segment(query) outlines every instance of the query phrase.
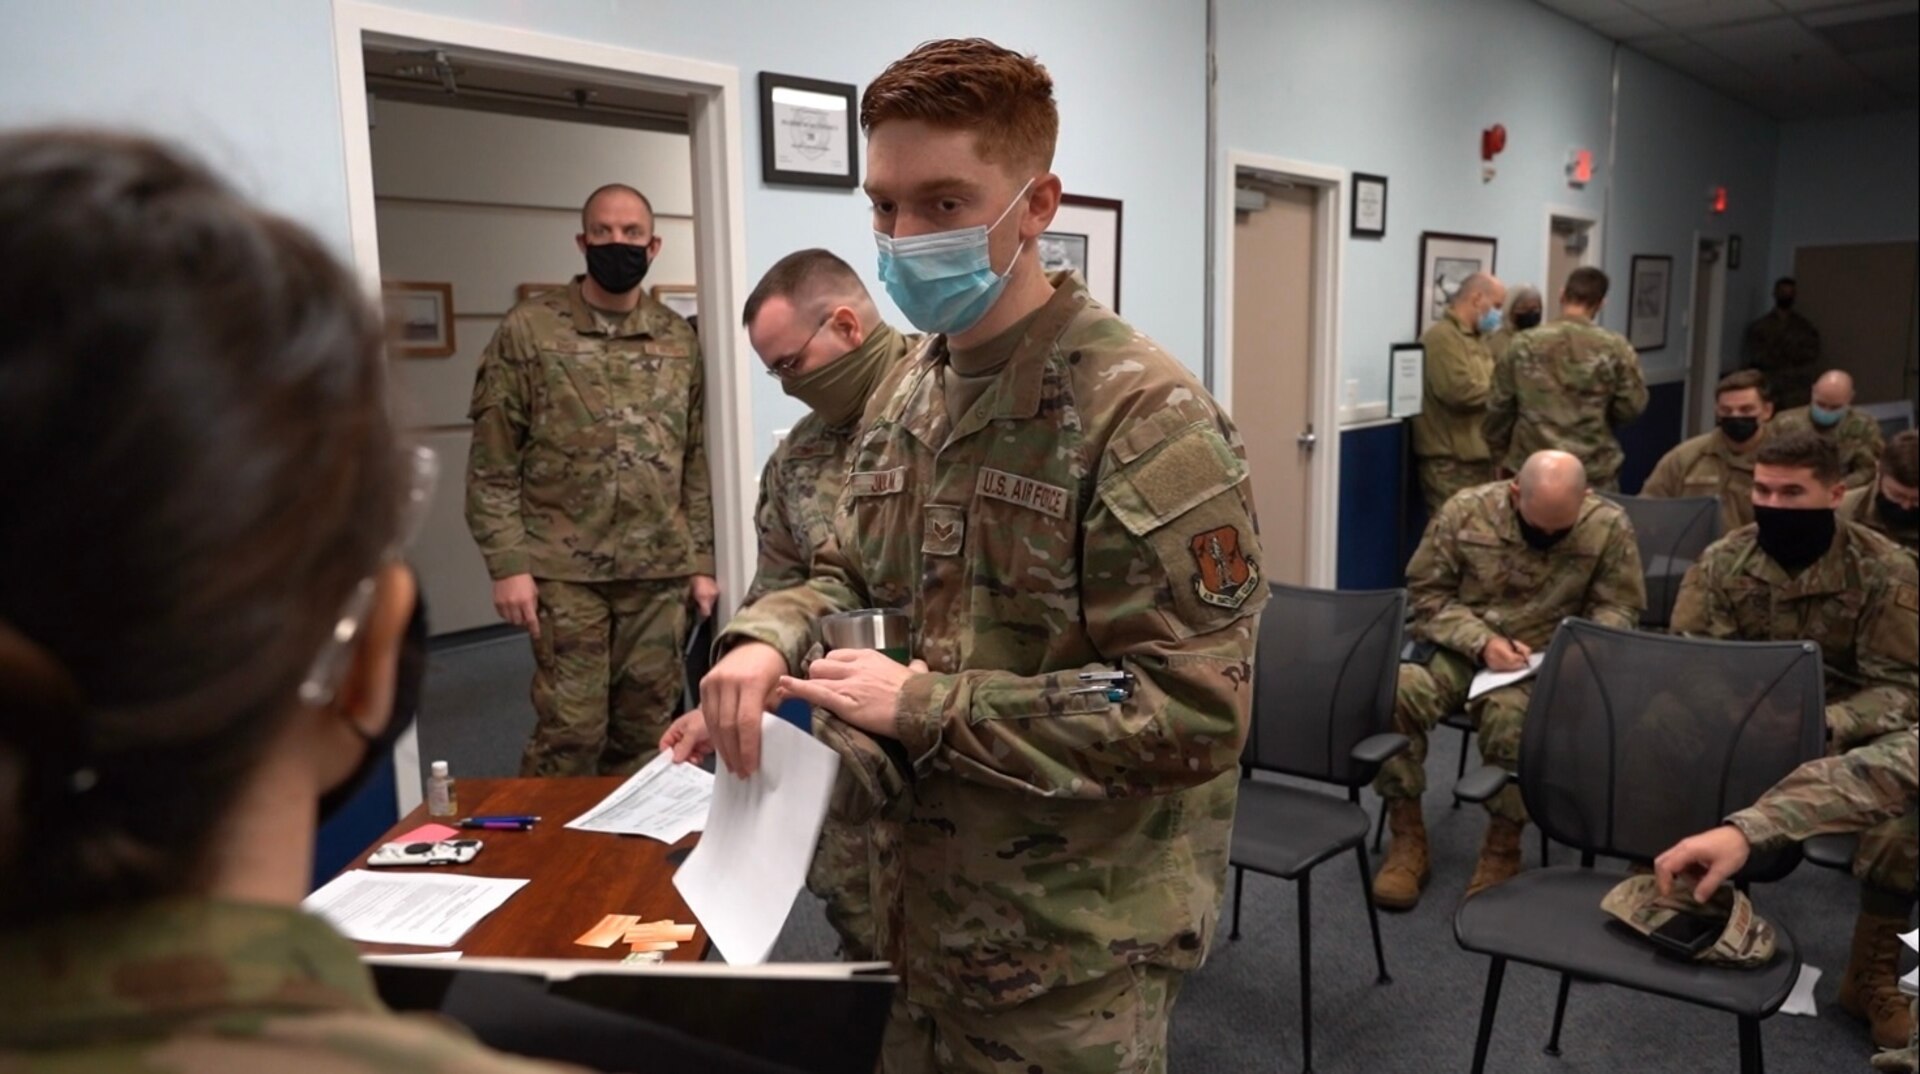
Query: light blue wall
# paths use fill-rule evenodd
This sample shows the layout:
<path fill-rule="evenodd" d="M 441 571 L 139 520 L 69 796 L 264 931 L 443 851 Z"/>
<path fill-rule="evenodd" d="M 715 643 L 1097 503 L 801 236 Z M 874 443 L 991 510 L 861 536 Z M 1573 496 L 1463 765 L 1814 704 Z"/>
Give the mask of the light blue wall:
<path fill-rule="evenodd" d="M 1345 248 L 1341 375 L 1363 404 L 1386 398 L 1388 346 L 1414 337 L 1419 237 L 1426 230 L 1496 236 L 1498 273 L 1510 283 L 1539 282 L 1544 274 L 1546 216 L 1549 205 L 1601 213 L 1605 199 L 1604 170 L 1583 190 L 1568 185 L 1563 168 L 1571 148 L 1589 148 L 1605 169 L 1613 43 L 1527 0 L 1464 0 L 1418 5 L 1390 0 L 1219 0 L 1220 146 L 1388 176 L 1389 232 L 1382 240 L 1349 239 Z M 1775 141 L 1772 123 L 1637 55 L 1623 52 L 1619 162 L 1604 254 L 1606 268 L 1623 296 L 1631 253 L 1668 253 L 1676 258 L 1675 309 L 1683 309 L 1687 253 L 1705 212 L 1707 179 L 1733 187 L 1749 249 L 1764 252 Z M 1492 183 L 1481 182 L 1478 132 L 1498 121 L 1509 134 Z M 1678 316 L 1666 351 L 1646 356 L 1651 374 L 1678 372 L 1685 344 Z M 1613 301 L 1602 320 L 1623 331 L 1624 302 Z M 1730 298 L 1729 324 L 1741 316 Z"/>
<path fill-rule="evenodd" d="M 393 6 L 736 65 L 743 89 L 747 276 L 749 283 L 776 258 L 801 246 L 826 245 L 870 277 L 875 256 L 861 194 L 766 186 L 760 182 L 756 74 L 763 69 L 864 85 L 886 65 L 926 39 L 976 34 L 1038 56 L 1055 77 L 1063 130 L 1055 165 L 1068 191 L 1124 201 L 1122 308 L 1129 319 L 1197 370 L 1203 345 L 1204 5 L 1150 0 L 1082 0 L 1049 4 L 979 0 L 960 5 L 848 0 L 822 5 L 710 0 L 694 5 L 652 0 L 395 0 Z M 308 223 L 344 254 L 347 250 L 346 197 L 329 3 L 324 0 L 177 0 L 169 4 L 85 0 L 59 4 L 9 4 L 7 33 L 0 37 L 0 125 L 62 118 L 130 123 L 180 137 L 214 159 L 250 191 Z M 770 450 L 770 431 L 788 426 L 805 412 L 768 379 L 755 377 L 752 389 L 756 462 Z"/>
<path fill-rule="evenodd" d="M 1797 122 L 1782 126 L 1770 275 L 1790 275 L 1797 246 L 1911 240 L 1920 235 L 1920 113 L 1909 111 L 1837 120 Z"/>

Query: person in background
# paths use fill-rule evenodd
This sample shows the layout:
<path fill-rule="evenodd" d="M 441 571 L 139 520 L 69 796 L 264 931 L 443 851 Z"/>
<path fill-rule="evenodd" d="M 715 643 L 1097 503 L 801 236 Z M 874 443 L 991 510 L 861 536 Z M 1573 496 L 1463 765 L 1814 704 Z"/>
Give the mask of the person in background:
<path fill-rule="evenodd" d="M 1821 362 L 1821 342 L 1818 330 L 1803 316 L 1793 310 L 1797 295 L 1797 282 L 1789 276 L 1775 281 L 1773 292 L 1774 308 L 1748 326 L 1743 340 L 1742 357 L 1746 367 L 1762 373 L 1769 383 L 1774 404 L 1784 410 L 1807 405 L 1811 387 Z"/>
<path fill-rule="evenodd" d="M 529 631 L 536 663 L 531 695 L 537 722 L 520 764 L 522 776 L 629 774 L 652 752 L 682 697 L 689 603 L 705 618 L 716 603 L 712 501 L 705 444 L 704 381 L 698 338 L 683 319 L 643 292 L 643 279 L 661 247 L 650 202 L 634 187 L 610 183 L 594 191 L 582 206 L 582 233 L 575 238 L 588 270 L 564 288 L 531 297 L 508 312 L 480 360 L 470 411 L 474 429 L 468 465 L 466 519 L 493 578 L 494 605 L 504 620 Z"/>
<path fill-rule="evenodd" d="M 1582 461 L 1592 488 L 1615 492 L 1624 455 L 1613 430 L 1639 416 L 1649 399 L 1637 354 L 1625 338 L 1598 325 L 1597 319 L 1608 290 L 1608 278 L 1598 269 L 1583 266 L 1573 271 L 1560 297 L 1561 316 L 1553 324 L 1521 334 L 1504 353 L 1497 354 L 1493 385 L 1484 431 L 1491 454 L 1502 473 L 1512 473 L 1535 452 L 1548 449 L 1566 451 Z"/>
<path fill-rule="evenodd" d="M 0 512 L 0 557 L 33 567 L 0 576 L 0 1012 L 0 1070 L 529 1074 L 561 1068 L 492 1053 L 449 1022 L 387 1011 L 353 945 L 300 908 L 312 870 L 316 823 L 349 799 L 403 731 L 424 659 L 425 624 L 415 618 L 415 578 L 397 558 L 408 519 L 424 502 L 431 457 L 403 451 L 388 420 L 381 332 L 357 281 L 303 228 L 249 206 L 197 164 L 147 139 L 63 130 L 0 137 L 0 489 L 38 509 Z"/>
<path fill-rule="evenodd" d="M 1773 409 L 1766 380 L 1760 373 L 1746 369 L 1722 377 L 1715 390 L 1716 429 L 1684 441 L 1662 457 L 1643 486 L 1640 495 L 1659 498 L 1714 497 L 1720 500 L 1722 533 L 1729 532 L 1753 521 L 1752 494 L 1754 456 L 1765 441 Z"/>
<path fill-rule="evenodd" d="M 1835 753 L 1862 746 L 1888 733 L 1907 731 L 1920 717 L 1920 574 L 1913 556 L 1871 529 L 1835 518 L 1844 490 L 1835 446 L 1825 438 L 1805 431 L 1771 437 L 1757 454 L 1753 487 L 1756 523 L 1732 532 L 1708 547 L 1686 574 L 1670 623 L 1674 633 L 1743 641 L 1809 640 L 1818 644 L 1825 670 L 1828 730 Z M 1910 1013 L 1896 986 L 1899 932 L 1904 932 L 1920 878 L 1920 832 L 1912 814 L 1871 828 L 1863 837 L 1853 865 L 1861 884 L 1861 906 L 1839 999 L 1844 1009 L 1871 1023 L 1874 1040 L 1885 1048 L 1905 1043 L 1912 1029 Z"/>
<path fill-rule="evenodd" d="M 1920 554 L 1920 431 L 1907 428 L 1888 441 L 1879 458 L 1876 480 L 1867 487 L 1854 489 L 1845 496 L 1839 509 L 1842 518 L 1877 531 L 1914 553 Z"/>
<path fill-rule="evenodd" d="M 1622 629 L 1633 629 L 1647 603 L 1641 563 L 1630 523 L 1619 506 L 1590 492 L 1579 459 L 1562 451 L 1542 451 L 1527 459 L 1514 481 L 1487 484 L 1459 492 L 1436 514 L 1408 567 L 1408 589 L 1413 619 L 1411 633 L 1424 655 L 1400 664 L 1395 695 L 1394 729 L 1409 738 L 1412 748 L 1387 762 L 1373 784 L 1387 807 L 1393 842 L 1372 887 L 1375 904 L 1387 910 L 1411 910 L 1431 875 L 1422 808 L 1428 732 L 1444 716 L 1464 710 L 1475 716 L 1483 762 L 1515 770 L 1532 681 L 1504 685 L 1468 702 L 1470 683 L 1480 668 L 1498 672 L 1522 670 L 1536 652 L 1543 653 L 1562 619 L 1576 615 Z M 1520 866 L 1519 840 L 1528 817 L 1517 786 L 1509 784 L 1488 802 L 1489 822 L 1467 897 L 1516 875 Z"/>
<path fill-rule="evenodd" d="M 1834 368 L 1822 374 L 1813 384 L 1811 403 L 1807 406 L 1778 411 L 1774 420 L 1774 433 L 1806 429 L 1833 440 L 1839 453 L 1846 485 L 1850 488 L 1864 488 L 1872 483 L 1878 458 L 1884 444 L 1878 421 L 1854 407 L 1855 389 L 1851 375 Z"/>
<path fill-rule="evenodd" d="M 1491 385 L 1494 360 L 1486 339 L 1501 327 L 1505 289 L 1498 279 L 1487 273 L 1475 273 L 1462 282 L 1443 315 L 1422 334 L 1420 342 L 1425 349 L 1422 411 L 1411 422 L 1418 480 L 1429 511 L 1436 512 L 1455 492 L 1493 480 L 1493 465 L 1482 431 Z"/>
<path fill-rule="evenodd" d="M 1496 362 L 1504 355 L 1516 336 L 1541 324 L 1543 320 L 1544 306 L 1540 290 L 1530 285 L 1519 285 L 1512 288 L 1501 326 L 1487 337 L 1488 352 Z"/>
<path fill-rule="evenodd" d="M 766 594 L 807 583 L 811 561 L 831 538 L 834 515 L 858 423 L 876 386 L 918 345 L 921 337 L 899 333 L 882 318 L 868 291 L 851 266 L 827 250 L 815 248 L 789 253 L 768 270 L 745 302 L 743 321 L 757 355 L 785 393 L 810 407 L 769 458 L 760 478 L 756 520 L 759 542 L 757 570 L 743 604 L 749 608 Z M 889 949 L 890 909 L 898 899 L 899 823 L 878 815 L 858 825 L 829 814 L 821 832 L 806 886 L 825 903 L 827 919 L 840 938 L 842 953 L 853 962 L 884 959 Z M 680 762 L 698 761 L 712 751 L 704 716 L 698 709 L 679 718 L 659 743 Z"/>

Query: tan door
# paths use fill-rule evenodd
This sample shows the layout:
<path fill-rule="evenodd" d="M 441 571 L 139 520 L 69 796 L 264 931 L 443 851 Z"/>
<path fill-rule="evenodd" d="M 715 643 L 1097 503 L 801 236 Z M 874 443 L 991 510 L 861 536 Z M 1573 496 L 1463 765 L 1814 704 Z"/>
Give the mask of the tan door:
<path fill-rule="evenodd" d="M 1315 190 L 1309 187 L 1256 184 L 1243 180 L 1241 184 L 1266 194 L 1265 208 L 1235 213 L 1232 320 L 1234 418 L 1246 443 L 1269 580 L 1305 584 L 1310 529 L 1312 440 L 1302 443 L 1304 437 L 1334 435 L 1334 431 L 1311 428 L 1314 252 Z"/>
<path fill-rule="evenodd" d="M 1552 237 L 1549 243 L 1549 260 L 1547 274 L 1540 286 L 1545 307 L 1550 317 L 1558 309 L 1558 298 L 1573 270 L 1588 263 L 1587 254 L 1589 247 L 1591 222 L 1570 218 L 1554 217 L 1552 223 Z"/>
<path fill-rule="evenodd" d="M 1915 317 L 1916 260 L 1920 243 L 1898 242 L 1797 248 L 1794 273 L 1798 283 L 1797 309 L 1821 332 L 1823 366 L 1847 370 L 1854 378 L 1858 402 L 1871 403 L 1911 398 L 1908 367 L 1912 360 Z"/>

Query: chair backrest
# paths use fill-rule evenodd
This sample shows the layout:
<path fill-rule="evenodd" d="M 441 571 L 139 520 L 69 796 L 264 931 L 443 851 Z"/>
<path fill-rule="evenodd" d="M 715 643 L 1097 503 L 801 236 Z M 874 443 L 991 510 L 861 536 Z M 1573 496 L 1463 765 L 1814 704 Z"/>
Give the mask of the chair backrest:
<path fill-rule="evenodd" d="M 1523 799 L 1532 818 L 1549 837 L 1587 852 L 1645 862 L 1687 835 L 1718 826 L 1728 814 L 1749 805 L 1794 768 L 1822 753 L 1825 726 L 1822 665 L 1818 646 L 1810 642 L 1728 642 L 1623 631 L 1572 618 L 1558 628 L 1534 687 L 1522 734 L 1518 774 Z M 1758 855 L 1742 876 L 1760 881 L 1786 874 L 1798 861 L 1797 847 L 1779 855 Z"/>
<path fill-rule="evenodd" d="M 1668 625 L 1680 586 L 1688 569 L 1720 534 L 1719 500 L 1714 497 L 1663 499 L 1604 493 L 1605 497 L 1622 507 L 1633 527 L 1645 577 L 1648 602 L 1641 619 L 1642 626 L 1664 629 Z"/>
<path fill-rule="evenodd" d="M 1393 699 L 1406 609 L 1405 590 L 1331 591 L 1273 583 L 1272 598 L 1262 614 L 1255 660 L 1252 727 L 1243 762 L 1254 767 L 1353 787 L 1372 780 L 1378 766 L 1353 761 L 1349 753 L 1362 739 L 1392 730 Z"/>
<path fill-rule="evenodd" d="M 1875 420 L 1879 426 L 1883 437 L 1889 438 L 1906 429 L 1915 427 L 1914 405 L 1910 399 L 1868 404 L 1860 404 L 1856 408 Z"/>

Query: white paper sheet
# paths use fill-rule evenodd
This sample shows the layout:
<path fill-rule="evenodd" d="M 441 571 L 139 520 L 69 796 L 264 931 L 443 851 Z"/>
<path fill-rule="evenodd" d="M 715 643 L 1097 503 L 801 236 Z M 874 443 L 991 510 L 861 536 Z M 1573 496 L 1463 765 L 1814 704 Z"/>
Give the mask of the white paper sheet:
<path fill-rule="evenodd" d="M 840 759 L 832 750 L 777 716 L 763 713 L 760 769 L 744 781 L 729 773 L 715 778 L 712 807 L 703 838 L 674 876 L 675 885 L 724 958 L 735 965 L 765 962 L 805 880 L 829 801 Z"/>
<path fill-rule="evenodd" d="M 1899 978 L 1897 987 L 1904 993 L 1910 996 L 1920 993 L 1920 967 Z M 1920 951 L 1920 928 L 1908 932 L 1900 937 L 1903 943 L 1910 949 Z"/>
<path fill-rule="evenodd" d="M 1818 1010 L 1814 997 L 1814 986 L 1823 974 L 1819 968 L 1803 962 L 1798 976 L 1787 998 L 1779 1010 L 1780 1014 L 1818 1017 Z"/>
<path fill-rule="evenodd" d="M 572 829 L 646 836 L 672 844 L 705 826 L 714 786 L 714 775 L 693 764 L 674 764 L 670 753 L 662 752 L 598 804 L 565 825 Z"/>
<path fill-rule="evenodd" d="M 449 951 L 447 952 L 401 953 L 372 955 L 368 954 L 362 956 L 362 961 L 381 963 L 433 962 L 456 961 L 462 959 L 462 951 Z"/>
<path fill-rule="evenodd" d="M 1495 689 L 1525 680 L 1535 675 L 1545 657 L 1545 653 L 1535 653 L 1529 659 L 1526 667 L 1517 671 L 1503 672 L 1483 670 L 1476 674 L 1470 685 L 1468 700 L 1473 700 Z"/>
<path fill-rule="evenodd" d="M 471 927 L 501 905 L 526 884 L 527 880 L 469 876 L 449 873 L 401 873 L 354 870 L 341 875 L 307 897 L 302 907 L 324 918 L 347 937 L 364 942 L 446 947 L 457 943 Z"/>

